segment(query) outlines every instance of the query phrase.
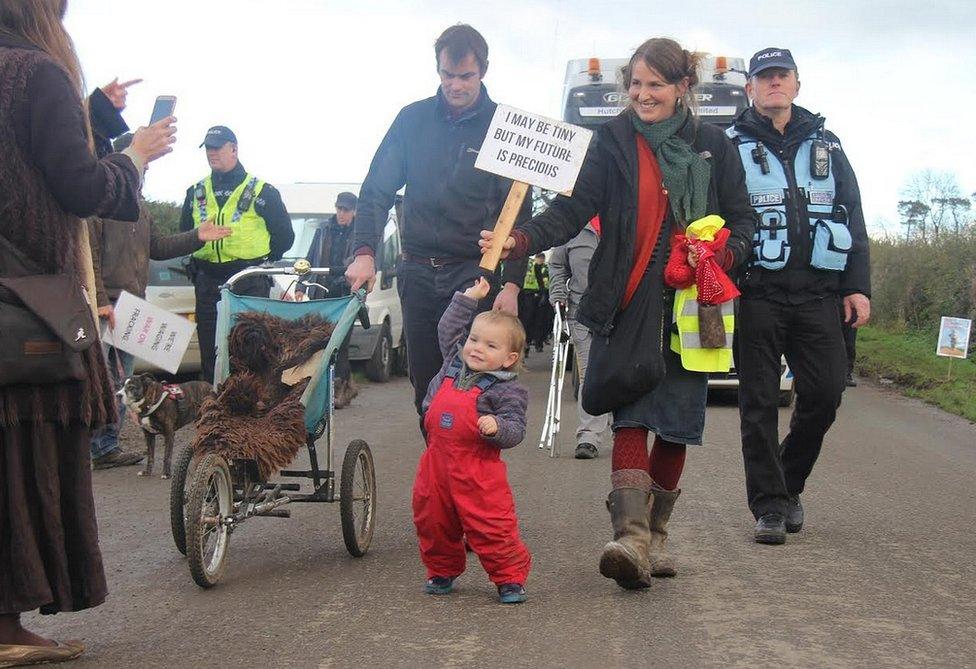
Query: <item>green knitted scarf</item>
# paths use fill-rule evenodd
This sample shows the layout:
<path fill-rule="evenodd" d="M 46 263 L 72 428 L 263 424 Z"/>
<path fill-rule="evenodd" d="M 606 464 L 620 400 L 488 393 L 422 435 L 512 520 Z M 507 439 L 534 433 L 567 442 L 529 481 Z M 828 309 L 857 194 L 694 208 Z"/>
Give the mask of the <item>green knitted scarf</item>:
<path fill-rule="evenodd" d="M 645 137 L 659 164 L 672 209 L 683 226 L 707 214 L 707 197 L 710 178 L 710 168 L 706 160 L 691 148 L 689 144 L 677 135 L 678 130 L 684 125 L 689 113 L 686 107 L 682 106 L 670 118 L 650 124 L 643 122 L 635 113 L 631 113 L 631 119 L 636 130 Z"/>

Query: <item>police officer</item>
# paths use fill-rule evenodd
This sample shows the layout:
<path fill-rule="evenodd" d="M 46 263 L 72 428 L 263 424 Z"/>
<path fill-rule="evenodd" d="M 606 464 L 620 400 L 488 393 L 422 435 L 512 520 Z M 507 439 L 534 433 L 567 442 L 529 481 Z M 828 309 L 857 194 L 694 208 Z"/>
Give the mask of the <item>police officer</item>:
<path fill-rule="evenodd" d="M 180 229 L 186 232 L 209 220 L 216 226 L 229 226 L 233 231 L 227 238 L 209 242 L 192 255 L 191 266 L 195 288 L 197 325 L 201 356 L 202 378 L 212 382 L 214 377 L 215 351 L 216 305 L 219 298 L 219 288 L 230 276 L 243 269 L 269 261 L 279 260 L 294 241 L 294 232 L 289 217 L 277 189 L 245 171 L 238 158 L 238 143 L 235 134 L 226 126 L 214 126 L 208 130 L 201 147 L 205 147 L 211 174 L 188 188 L 182 209 Z M 268 297 L 271 282 L 269 278 L 257 276 L 245 279 L 235 284 L 234 292 L 238 294 Z"/>
<path fill-rule="evenodd" d="M 348 283 L 342 273 L 351 261 L 354 237 L 353 233 L 358 199 L 352 192 L 340 192 L 335 201 L 336 213 L 329 218 L 324 225 L 315 232 L 306 258 L 313 267 L 338 268 L 328 276 L 316 276 L 313 280 L 329 289 L 327 294 L 316 286 L 311 286 L 308 293 L 309 299 L 317 299 L 341 297 L 350 294 Z M 335 371 L 335 409 L 344 408 L 359 392 L 352 375 L 349 359 L 349 347 L 352 331 L 351 327 L 339 350 Z M 296 290 L 296 298 L 300 300 L 303 292 Z"/>
<path fill-rule="evenodd" d="M 545 255 L 539 252 L 528 265 L 519 298 L 519 316 L 527 335 L 525 351 L 527 357 L 530 347 L 534 345 L 537 351 L 541 352 L 548 334 L 552 328 L 552 321 L 550 317 L 553 313 L 548 302 L 549 280 L 549 271 Z"/>
<path fill-rule="evenodd" d="M 411 104 L 401 109 L 375 154 L 360 193 L 355 228 L 355 259 L 346 271 L 352 290 L 375 281 L 375 258 L 395 195 L 405 185 L 402 226 L 403 262 L 397 277 L 406 334 L 409 372 L 415 395 L 415 405 L 419 414 L 428 384 L 443 364 L 436 328 L 455 291 L 471 286 L 481 274 L 479 242 L 481 230 L 493 229 L 512 182 L 473 167 L 496 107 L 482 81 L 488 66 L 488 47 L 482 35 L 469 25 L 458 24 L 445 30 L 434 44 L 435 57 L 441 84 L 435 96 Z M 525 261 L 513 261 L 503 264 L 500 292 L 484 305 L 516 314 L 519 289 L 525 273 Z M 529 219 L 531 202 L 526 199 L 518 220 Z"/>
<path fill-rule="evenodd" d="M 756 519 L 755 541 L 768 544 L 784 544 L 787 532 L 799 532 L 804 521 L 800 495 L 819 454 L 825 434 L 833 422 L 844 390 L 847 362 L 837 301 L 841 302 L 845 319 L 855 327 L 865 324 L 870 316 L 870 285 L 868 243 L 856 178 L 837 137 L 825 128 L 824 118 L 792 103 L 800 89 L 796 65 L 789 49 L 765 48 L 751 58 L 746 89 L 753 103 L 735 119 L 727 134 L 737 146 L 745 171 L 750 200 L 759 217 L 752 256 L 740 278 L 741 296 L 736 346 L 742 443 L 749 506 Z M 782 354 L 795 376 L 796 404 L 786 439 L 778 441 L 777 403 Z"/>

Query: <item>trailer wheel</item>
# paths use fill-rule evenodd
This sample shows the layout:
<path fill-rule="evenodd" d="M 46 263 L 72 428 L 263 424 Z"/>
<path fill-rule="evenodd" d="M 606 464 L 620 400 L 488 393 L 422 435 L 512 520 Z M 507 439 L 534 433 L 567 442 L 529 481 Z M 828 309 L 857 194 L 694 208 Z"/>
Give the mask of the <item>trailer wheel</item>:
<path fill-rule="evenodd" d="M 171 481 L 170 502 L 170 520 L 172 537 L 177 548 L 183 555 L 187 554 L 185 525 L 186 519 L 186 504 L 188 495 L 187 486 L 187 481 L 192 479 L 191 469 L 194 469 L 194 452 L 190 444 L 181 450 L 176 462 Z"/>
<path fill-rule="evenodd" d="M 186 529 L 187 555 L 192 578 L 200 587 L 209 588 L 217 584 L 222 576 L 229 540 L 230 530 L 224 519 L 233 513 L 233 487 L 230 469 L 224 458 L 212 452 L 203 458 L 197 466 L 188 496 L 186 512 L 187 516 Z"/>
<path fill-rule="evenodd" d="M 370 545 L 374 529 L 376 505 L 376 490 L 374 462 L 369 447 L 365 441 L 356 439 L 350 442 L 343 459 L 340 484 L 340 513 L 344 543 L 352 556 L 361 557 L 366 553 Z"/>

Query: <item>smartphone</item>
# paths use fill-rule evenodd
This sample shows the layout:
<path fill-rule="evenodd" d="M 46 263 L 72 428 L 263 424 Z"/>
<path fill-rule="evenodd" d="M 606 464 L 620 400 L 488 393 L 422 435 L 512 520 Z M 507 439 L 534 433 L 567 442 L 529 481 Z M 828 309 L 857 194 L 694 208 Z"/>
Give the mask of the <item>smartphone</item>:
<path fill-rule="evenodd" d="M 156 98 L 149 123 L 151 125 L 167 117 L 172 116 L 175 109 L 176 97 L 172 95 L 161 95 Z"/>

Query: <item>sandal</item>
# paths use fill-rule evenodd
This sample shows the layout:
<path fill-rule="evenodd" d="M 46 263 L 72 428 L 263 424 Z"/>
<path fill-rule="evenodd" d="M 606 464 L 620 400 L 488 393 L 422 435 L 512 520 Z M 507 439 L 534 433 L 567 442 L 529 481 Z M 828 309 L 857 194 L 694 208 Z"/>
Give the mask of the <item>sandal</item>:
<path fill-rule="evenodd" d="M 85 646 L 80 640 L 70 640 L 64 642 L 60 642 L 55 646 L 40 646 L 0 644 L 0 668 L 14 667 L 48 663 L 69 661 L 78 657 L 86 650 Z"/>

